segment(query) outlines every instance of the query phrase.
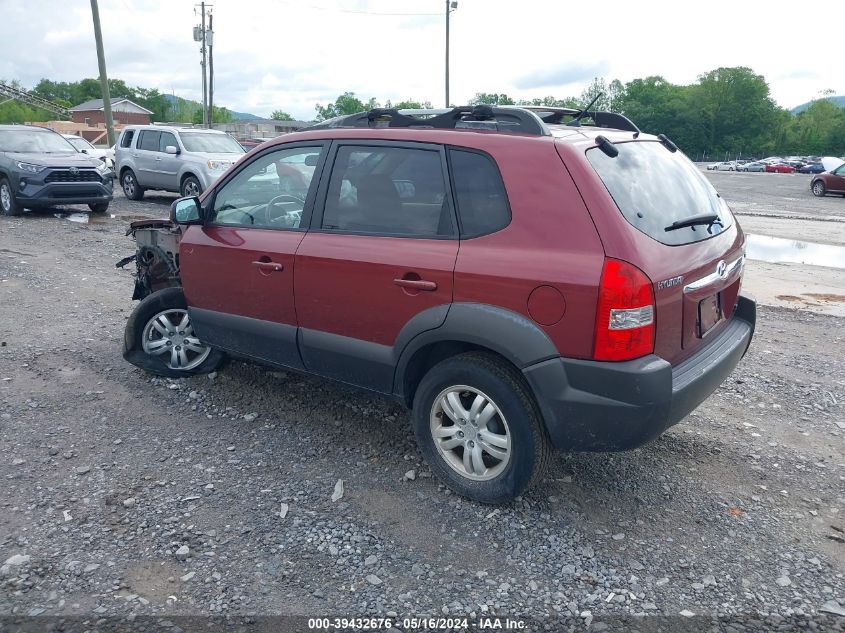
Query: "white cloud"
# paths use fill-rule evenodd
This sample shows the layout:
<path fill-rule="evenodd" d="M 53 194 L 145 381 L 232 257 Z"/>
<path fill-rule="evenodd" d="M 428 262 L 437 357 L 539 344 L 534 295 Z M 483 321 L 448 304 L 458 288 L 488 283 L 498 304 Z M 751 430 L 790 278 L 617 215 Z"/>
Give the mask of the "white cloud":
<path fill-rule="evenodd" d="M 747 66 L 768 78 L 775 100 L 790 107 L 815 97 L 824 88 L 845 92 L 836 57 L 803 56 L 821 41 L 839 41 L 841 28 L 836 20 L 796 21 L 780 10 L 760 11 L 756 3 L 711 3 L 706 5 L 659 1 L 626 2 L 614 0 L 577 6 L 554 0 L 461 0 L 451 19 L 451 102 L 464 103 L 477 92 L 504 92 L 515 98 L 577 95 L 595 75 L 625 81 L 657 73 L 676 83 L 690 83 L 699 75 L 720 66 Z M 312 118 L 316 102 L 326 103 L 345 91 L 355 91 L 361 98 L 430 100 L 437 107 L 444 103 L 444 1 L 431 0 L 214 0 L 216 103 L 264 116 L 279 108 L 301 118 Z M 109 76 L 199 101 L 201 84 L 198 46 L 192 39 L 192 28 L 198 21 L 191 2 L 167 0 L 100 0 Z M 0 33 L 0 78 L 18 79 L 31 88 L 42 77 L 65 82 L 98 75 L 89 4 L 80 0 L 4 0 Z"/>

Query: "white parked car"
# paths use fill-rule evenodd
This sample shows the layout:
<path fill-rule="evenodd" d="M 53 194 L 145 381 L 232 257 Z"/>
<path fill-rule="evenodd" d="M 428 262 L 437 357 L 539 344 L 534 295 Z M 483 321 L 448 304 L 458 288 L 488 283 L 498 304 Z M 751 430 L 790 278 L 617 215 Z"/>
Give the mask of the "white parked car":
<path fill-rule="evenodd" d="M 733 162 L 720 162 L 718 163 L 709 164 L 707 167 L 708 170 L 727 171 L 734 171 L 737 169 L 737 165 Z"/>
<path fill-rule="evenodd" d="M 113 148 L 97 148 L 85 139 L 79 136 L 70 134 L 62 134 L 63 137 L 78 151 L 103 161 L 110 169 L 114 170 L 115 158 L 115 153 Z"/>

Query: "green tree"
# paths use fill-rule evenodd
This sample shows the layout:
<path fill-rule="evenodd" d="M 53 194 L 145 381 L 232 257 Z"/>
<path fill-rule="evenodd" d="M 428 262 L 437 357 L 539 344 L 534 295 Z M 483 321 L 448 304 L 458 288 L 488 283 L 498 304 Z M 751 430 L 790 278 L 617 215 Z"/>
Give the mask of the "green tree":
<path fill-rule="evenodd" d="M 432 105 L 430 101 L 421 102 L 411 99 L 408 100 L 400 101 L 394 104 L 393 105 L 389 99 L 385 104 L 385 108 L 394 108 L 399 110 L 406 109 L 432 109 Z"/>
<path fill-rule="evenodd" d="M 135 97 L 132 100 L 143 107 L 153 112 L 151 117 L 153 121 L 166 121 L 170 119 L 171 104 L 165 95 L 161 93 L 156 89 L 134 88 Z"/>
<path fill-rule="evenodd" d="M 293 117 L 288 113 L 281 110 L 274 110 L 270 116 L 270 118 L 274 120 L 285 121 L 294 121 Z"/>
<path fill-rule="evenodd" d="M 318 103 L 315 107 L 317 114 L 316 121 L 322 121 L 340 116 L 353 114 L 370 110 L 379 107 L 378 102 L 372 97 L 366 104 L 356 96 L 354 92 L 346 92 L 336 98 L 335 103 L 330 103 L 324 106 Z"/>
<path fill-rule="evenodd" d="M 228 123 L 233 122 L 234 118 L 231 112 L 227 108 L 223 107 L 213 106 L 212 111 L 212 123 Z M 201 124 L 203 119 L 202 108 L 200 107 L 193 113 L 192 123 L 197 124 Z"/>
<path fill-rule="evenodd" d="M 469 105 L 477 105 L 481 104 L 496 105 L 515 105 L 515 101 L 507 95 L 503 93 L 500 94 L 496 93 L 478 93 L 469 101 Z"/>

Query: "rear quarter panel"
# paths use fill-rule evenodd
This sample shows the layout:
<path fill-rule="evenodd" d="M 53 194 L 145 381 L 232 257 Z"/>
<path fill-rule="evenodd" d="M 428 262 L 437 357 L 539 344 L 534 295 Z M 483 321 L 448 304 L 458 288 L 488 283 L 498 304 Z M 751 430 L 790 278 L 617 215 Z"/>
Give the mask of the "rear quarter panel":
<path fill-rule="evenodd" d="M 491 304 L 519 313 L 534 321 L 550 338 L 561 355 L 572 358 L 591 358 L 597 292 L 604 259 L 602 244 L 585 206 L 569 174 L 562 168 L 551 137 L 517 138 L 499 135 L 474 134 L 476 143 L 464 145 L 487 152 L 497 163 L 503 178 L 513 218 L 507 227 L 493 234 L 461 241 L 455 270 L 454 301 Z M 546 286 L 534 296 L 529 310 L 529 298 L 534 290 Z M 545 314 L 540 323 L 536 318 L 538 311 Z"/>

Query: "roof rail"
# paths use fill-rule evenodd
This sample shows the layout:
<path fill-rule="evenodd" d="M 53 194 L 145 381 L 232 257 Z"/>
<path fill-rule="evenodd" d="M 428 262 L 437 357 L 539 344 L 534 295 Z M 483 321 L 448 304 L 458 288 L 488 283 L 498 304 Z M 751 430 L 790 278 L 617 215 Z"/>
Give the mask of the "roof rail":
<path fill-rule="evenodd" d="M 502 107 L 482 105 L 456 107 L 449 110 L 399 110 L 392 108 L 377 108 L 369 111 L 333 118 L 305 129 L 372 127 L 381 128 L 399 128 L 416 127 L 442 129 L 459 129 L 463 128 L 496 130 L 546 136 L 550 135 L 549 129 L 537 114 L 524 108 Z"/>
<path fill-rule="evenodd" d="M 597 127 L 610 128 L 633 132 L 638 135 L 642 131 L 630 119 L 619 113 L 603 111 L 586 111 L 583 116 L 591 118 Z M 581 110 L 570 108 L 535 106 L 522 106 L 523 109 L 533 112 L 546 124 L 565 124 L 564 117 L 574 118 L 581 114 Z"/>

